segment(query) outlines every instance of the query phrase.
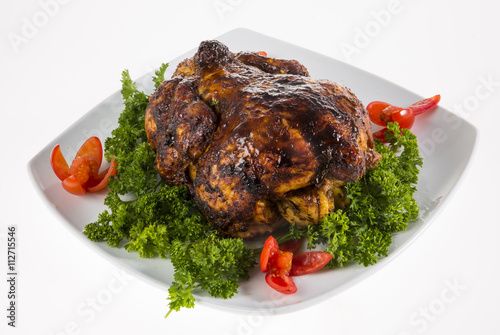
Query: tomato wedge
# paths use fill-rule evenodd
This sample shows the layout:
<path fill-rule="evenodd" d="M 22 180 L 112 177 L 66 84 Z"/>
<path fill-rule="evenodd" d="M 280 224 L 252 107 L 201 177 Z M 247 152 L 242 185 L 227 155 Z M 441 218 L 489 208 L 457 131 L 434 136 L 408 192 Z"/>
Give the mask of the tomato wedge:
<path fill-rule="evenodd" d="M 264 51 L 258 51 L 259 54 L 263 56 L 266 56 L 267 58 L 267 53 Z"/>
<path fill-rule="evenodd" d="M 413 111 L 414 115 L 418 115 L 423 113 L 437 106 L 441 98 L 442 97 L 438 94 L 430 98 L 424 99 L 411 105 L 409 108 Z"/>
<path fill-rule="evenodd" d="M 84 195 L 87 193 L 85 189 L 80 183 L 79 178 L 75 175 L 70 175 L 69 177 L 62 181 L 62 185 L 65 190 L 70 193 L 76 195 Z"/>
<path fill-rule="evenodd" d="M 101 142 L 99 138 L 95 136 L 93 136 L 86 140 L 82 146 L 80 148 L 77 153 L 75 157 L 75 159 L 80 157 L 87 156 L 92 156 L 98 160 L 99 164 L 99 168 L 102 161 L 103 153 L 102 143 Z"/>
<path fill-rule="evenodd" d="M 99 165 L 99 161 L 95 157 L 91 156 L 82 156 L 75 158 L 72 163 L 70 169 L 70 175 L 77 177 L 82 187 L 86 187 L 85 186 L 89 180 L 89 179 L 97 177 L 98 173 Z"/>
<path fill-rule="evenodd" d="M 261 252 L 260 261 L 260 267 L 262 272 L 264 273 L 268 271 L 268 265 L 270 257 L 274 255 L 279 249 L 278 243 L 277 242 L 275 238 L 271 236 L 269 236 L 267 240 L 265 242 L 263 248 Z"/>
<path fill-rule="evenodd" d="M 374 138 L 378 140 L 383 143 L 385 143 L 387 142 L 385 138 L 385 132 L 388 131 L 388 128 L 384 128 L 377 131 L 372 134 Z"/>
<path fill-rule="evenodd" d="M 391 122 L 398 122 L 400 128 L 406 128 L 410 129 L 414 122 L 415 116 L 410 108 L 404 109 L 400 107 L 393 106 L 389 106 L 380 113 L 379 118 L 382 122 L 384 126 Z"/>
<path fill-rule="evenodd" d="M 391 106 L 393 106 L 385 102 L 379 101 L 373 101 L 368 104 L 366 108 L 369 113 L 370 120 L 375 124 L 381 126 L 385 126 L 386 124 L 380 119 L 382 111 Z"/>
<path fill-rule="evenodd" d="M 400 128 L 411 129 L 415 120 L 415 118 L 414 114 L 412 110 L 408 108 L 409 109 L 401 109 L 393 112 L 392 115 L 392 122 L 398 122 Z"/>
<path fill-rule="evenodd" d="M 320 251 L 311 251 L 309 252 L 302 253 L 293 257 L 291 269 L 289 275 L 292 276 L 300 276 L 312 273 L 324 267 L 332 258 L 332 254 L 326 252 Z"/>
<path fill-rule="evenodd" d="M 284 294 L 292 294 L 297 292 L 297 288 L 293 280 L 290 276 L 283 276 L 285 277 L 276 276 L 270 273 L 266 273 L 265 279 L 268 285 L 277 291 Z"/>
<path fill-rule="evenodd" d="M 59 145 L 56 145 L 53 149 L 51 153 L 50 162 L 53 170 L 57 177 L 62 181 L 69 177 L 70 175 L 70 170 L 68 165 L 62 153 Z"/>
<path fill-rule="evenodd" d="M 109 179 L 112 176 L 116 175 L 116 169 L 117 165 L 113 157 L 111 161 L 110 166 L 107 170 L 102 171 L 97 177 L 96 180 L 97 184 L 94 186 L 90 186 L 89 184 L 88 190 L 89 192 L 93 192 L 98 191 L 106 187 Z"/>
<path fill-rule="evenodd" d="M 288 276 L 292 266 L 293 254 L 289 252 L 286 252 L 279 250 L 271 256 L 270 256 L 268 264 L 268 270 L 267 272 L 272 274 L 276 276 L 283 277 Z"/>

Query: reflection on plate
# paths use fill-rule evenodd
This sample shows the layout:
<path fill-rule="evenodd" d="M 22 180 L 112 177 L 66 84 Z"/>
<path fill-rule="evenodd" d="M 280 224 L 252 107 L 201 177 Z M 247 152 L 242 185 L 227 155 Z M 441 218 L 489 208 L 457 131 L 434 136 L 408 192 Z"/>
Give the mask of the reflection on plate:
<path fill-rule="evenodd" d="M 230 300 L 217 299 L 200 292 L 196 296 L 198 302 L 217 308 L 240 312 L 258 311 L 262 314 L 275 314 L 298 310 L 328 298 L 348 288 L 381 268 L 414 240 L 432 221 L 443 206 L 460 179 L 470 159 L 476 140 L 477 130 L 469 123 L 440 107 L 433 112 L 422 115 L 412 130 L 417 135 L 424 163 L 420 176 L 416 197 L 421 209 L 420 218 L 404 232 L 394 236 L 389 256 L 370 267 L 355 265 L 330 271 L 325 271 L 294 279 L 299 291 L 293 295 L 282 295 L 267 287 L 262 274 L 256 268 L 249 281 L 242 283 L 238 294 Z M 79 239 L 117 265 L 144 279 L 165 289 L 173 282 L 173 268 L 168 260 L 156 259 L 142 259 L 135 253 L 109 247 L 105 244 L 91 242 L 81 233 L 85 225 L 96 220 L 98 214 L 105 209 L 103 202 L 105 191 L 91 193 L 84 197 L 69 196 L 62 188 L 60 182 L 52 171 L 49 161 L 50 153 L 55 144 L 61 144 L 62 153 L 71 160 L 76 151 L 89 136 L 98 136 L 103 141 L 117 125 L 117 119 L 122 110 L 121 93 L 116 92 L 95 107 L 50 143 L 29 162 L 29 172 L 41 196 L 70 231 Z M 233 51 L 248 50 L 265 50 L 271 57 L 296 59 L 307 67 L 312 78 L 326 78 L 349 87 L 365 104 L 374 100 L 389 101 L 396 105 L 408 105 L 423 98 L 385 80 L 341 62 L 296 46 L 244 29 L 235 29 L 217 38 L 224 43 Z M 153 71 L 136 80 L 139 88 L 150 94 L 154 88 L 150 81 Z M 165 78 L 169 78 L 179 62 L 195 53 L 194 49 L 170 62 Z"/>

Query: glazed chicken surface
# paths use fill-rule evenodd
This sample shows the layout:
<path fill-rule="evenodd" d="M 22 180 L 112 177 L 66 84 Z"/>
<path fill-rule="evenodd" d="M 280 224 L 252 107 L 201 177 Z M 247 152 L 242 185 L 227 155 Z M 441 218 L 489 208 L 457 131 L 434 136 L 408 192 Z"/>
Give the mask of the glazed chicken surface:
<path fill-rule="evenodd" d="M 217 41 L 203 41 L 194 56 L 181 62 L 170 80 L 164 81 L 150 98 L 146 114 L 146 129 L 149 141 L 156 153 L 156 168 L 168 185 L 187 185 L 196 205 L 214 227 L 227 235 L 244 238 L 269 233 L 291 222 L 295 222 L 299 228 L 317 223 L 335 208 L 342 208 L 347 202 L 342 186 L 347 182 L 356 180 L 379 162 L 380 155 L 374 151 L 370 122 L 362 104 L 349 89 L 331 81 L 311 79 L 306 68 L 296 61 L 270 58 L 255 52 L 231 53 L 225 45 Z"/>

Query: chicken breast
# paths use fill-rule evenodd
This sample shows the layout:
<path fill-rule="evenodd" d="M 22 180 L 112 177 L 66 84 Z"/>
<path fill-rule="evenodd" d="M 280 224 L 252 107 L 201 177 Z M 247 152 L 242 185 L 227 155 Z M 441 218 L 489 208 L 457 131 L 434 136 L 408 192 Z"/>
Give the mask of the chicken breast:
<path fill-rule="evenodd" d="M 370 123 L 363 105 L 349 89 L 334 82 L 310 78 L 307 69 L 296 61 L 270 58 L 255 52 L 231 53 L 225 45 L 217 41 L 203 41 L 194 56 L 181 62 L 170 80 L 166 80 L 150 98 L 146 114 L 146 129 L 150 143 L 156 152 L 156 168 L 169 185 L 187 185 L 197 206 L 215 228 L 228 235 L 245 238 L 270 232 L 293 221 L 301 227 L 317 223 L 331 211 L 347 203 L 342 187 L 347 182 L 356 180 L 379 162 L 380 155 L 374 151 Z"/>

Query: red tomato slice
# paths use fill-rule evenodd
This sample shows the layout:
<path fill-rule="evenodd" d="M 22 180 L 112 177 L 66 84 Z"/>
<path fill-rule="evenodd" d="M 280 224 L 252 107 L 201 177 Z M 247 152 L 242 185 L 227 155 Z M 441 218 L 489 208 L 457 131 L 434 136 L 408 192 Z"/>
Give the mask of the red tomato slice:
<path fill-rule="evenodd" d="M 79 157 L 74 159 L 71 165 L 70 170 L 70 174 L 71 176 L 75 176 L 79 182 L 82 186 L 86 185 L 86 184 L 90 177 L 90 167 L 89 162 L 87 157 Z"/>
<path fill-rule="evenodd" d="M 53 170 L 57 177 L 62 181 L 69 177 L 70 175 L 69 171 L 70 171 L 69 167 L 60 149 L 60 145 L 56 145 L 53 149 L 51 153 L 50 162 Z"/>
<path fill-rule="evenodd" d="M 274 254 L 269 257 L 268 268 L 267 272 L 277 276 L 283 277 L 284 276 L 288 276 L 292 266 L 293 254 L 289 252 L 284 252 L 278 249 Z"/>
<path fill-rule="evenodd" d="M 322 268 L 331 260 L 333 256 L 329 253 L 320 251 L 310 251 L 294 256 L 292 263 L 292 267 L 290 272 L 290 276 L 300 276 L 312 273 Z"/>
<path fill-rule="evenodd" d="M 72 175 L 62 181 L 62 185 L 65 190 L 70 193 L 76 195 L 83 195 L 87 194 L 85 189 L 80 183 L 77 176 L 76 175 Z"/>
<path fill-rule="evenodd" d="M 383 124 L 381 125 L 384 126 L 391 122 L 393 122 L 393 114 L 398 111 L 402 110 L 402 108 L 400 107 L 390 105 L 390 106 L 381 111 L 379 118 Z"/>
<path fill-rule="evenodd" d="M 110 177 L 116 175 L 116 169 L 117 165 L 113 157 L 111 161 L 110 166 L 108 169 L 103 171 L 96 177 L 94 182 L 89 183 L 89 185 L 87 189 L 89 192 L 93 192 L 98 191 L 106 187 L 107 184 Z"/>
<path fill-rule="evenodd" d="M 263 56 L 267 56 L 267 53 L 264 51 L 258 51 L 259 54 Z"/>
<path fill-rule="evenodd" d="M 268 285 L 277 291 L 281 293 L 288 294 L 292 294 L 297 292 L 297 288 L 292 278 L 288 276 L 281 277 L 279 276 L 275 276 L 269 273 L 267 273 L 265 277 L 265 279 Z"/>
<path fill-rule="evenodd" d="M 261 252 L 260 261 L 260 267 L 262 272 L 264 273 L 268 271 L 268 268 L 269 258 L 275 254 L 279 249 L 279 248 L 278 244 L 275 238 L 271 236 L 269 236 L 267 240 L 265 242 L 263 248 Z"/>
<path fill-rule="evenodd" d="M 92 156 L 97 159 L 97 160 L 99 164 L 98 168 L 98 170 L 102 161 L 103 153 L 103 151 L 102 144 L 98 137 L 94 136 L 86 140 L 82 146 L 78 151 L 75 157 L 75 159 L 81 157 L 88 156 Z"/>
<path fill-rule="evenodd" d="M 439 96 L 441 95 L 436 95 L 430 98 L 424 99 L 411 105 L 409 108 L 413 111 L 414 115 L 418 115 L 423 113 L 431 109 L 436 106 L 439 102 L 441 97 Z"/>
<path fill-rule="evenodd" d="M 377 131 L 372 134 L 374 138 L 383 143 L 386 143 L 385 135 L 384 135 L 387 130 L 388 132 L 388 128 L 384 128 Z"/>
<path fill-rule="evenodd" d="M 84 188 L 90 178 L 97 178 L 99 166 L 100 164 L 96 157 L 90 156 L 81 156 L 74 159 L 71 165 L 70 170 L 70 175 L 77 177 L 80 183 Z"/>
<path fill-rule="evenodd" d="M 373 101 L 368 104 L 366 108 L 369 114 L 369 117 L 371 121 L 375 124 L 381 126 L 385 126 L 386 124 L 380 119 L 382 111 L 388 107 L 393 106 L 385 102 L 379 101 Z"/>
<path fill-rule="evenodd" d="M 296 254 L 300 249 L 302 244 L 302 240 L 300 239 L 296 239 L 298 240 L 290 240 L 281 244 L 279 247 L 279 249 L 283 251 L 290 252 L 293 254 Z"/>
<path fill-rule="evenodd" d="M 395 111 L 392 114 L 392 121 L 394 122 L 398 122 L 399 126 L 401 129 L 405 128 L 410 130 L 415 120 L 415 118 L 414 114 L 412 110 L 408 108 L 409 109 L 403 109 Z"/>

